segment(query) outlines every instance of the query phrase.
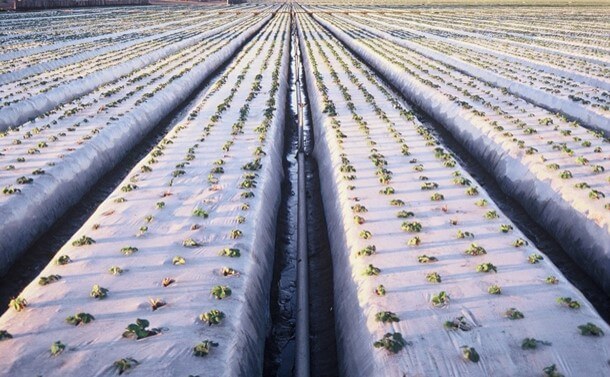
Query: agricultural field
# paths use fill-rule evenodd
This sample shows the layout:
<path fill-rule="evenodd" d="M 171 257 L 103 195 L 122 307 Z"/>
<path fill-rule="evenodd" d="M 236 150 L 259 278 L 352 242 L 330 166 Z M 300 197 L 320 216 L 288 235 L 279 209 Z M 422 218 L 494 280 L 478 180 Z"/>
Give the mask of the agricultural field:
<path fill-rule="evenodd" d="M 0 275 L 0 294 L 9 306 L 0 317 L 0 376 L 43 376 L 179 376 L 337 375 L 346 376 L 610 376 L 610 89 L 610 6 L 595 4 L 528 6 L 446 3 L 304 1 L 192 6 L 173 4 L 138 7 L 107 7 L 0 14 Z M 27 256 L 42 247 L 46 252 L 30 267 Z"/>

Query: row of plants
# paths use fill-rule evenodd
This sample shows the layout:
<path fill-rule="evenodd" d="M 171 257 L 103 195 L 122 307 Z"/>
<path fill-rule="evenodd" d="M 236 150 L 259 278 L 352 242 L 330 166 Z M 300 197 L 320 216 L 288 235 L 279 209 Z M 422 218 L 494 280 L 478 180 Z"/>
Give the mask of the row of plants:
<path fill-rule="evenodd" d="M 431 286 L 421 289 L 429 292 L 429 306 L 447 311 L 452 300 L 450 291 L 440 288 L 448 281 L 453 288 L 455 272 L 442 274 L 457 256 L 436 250 L 437 244 L 450 245 L 462 255 L 458 260 L 460 275 L 468 276 L 468 284 L 483 286 L 491 301 L 511 303 L 517 292 L 507 293 L 501 288 L 504 278 L 502 254 L 511 250 L 522 255 L 522 268 L 532 276 L 528 282 L 533 286 L 546 283 L 555 287 L 559 280 L 551 274 L 541 282 L 535 277 L 545 269 L 542 256 L 533 249 L 488 200 L 479 198 L 479 191 L 468 176 L 458 166 L 452 155 L 439 145 L 434 136 L 377 80 L 376 75 L 367 69 L 327 32 L 306 16 L 299 16 L 299 20 L 320 108 L 328 119 L 325 141 L 332 145 L 330 149 L 337 172 L 335 184 L 349 194 L 349 200 L 342 200 L 341 206 L 350 208 L 356 227 L 345 222 L 349 248 L 354 251 L 350 276 L 357 276 L 358 291 L 372 287 L 371 295 L 359 303 L 379 322 L 381 337 L 372 346 L 394 354 L 415 343 L 398 331 L 413 323 L 402 326 L 402 314 L 416 308 L 420 311 L 423 303 L 412 303 L 387 281 L 398 282 L 397 272 L 384 272 L 389 252 L 399 250 L 389 269 L 396 270 L 404 256 L 416 260 L 406 265 L 421 271 L 421 279 Z M 437 232 L 428 240 L 427 220 L 433 221 L 436 216 L 446 217 L 447 229 L 442 232 L 452 236 L 440 239 Z M 468 221 L 469 227 L 486 229 L 483 234 L 461 228 L 460 217 L 469 213 L 478 214 L 479 224 L 472 224 L 472 216 Z M 557 307 L 564 306 L 572 310 L 581 307 L 571 297 L 559 296 L 566 286 L 557 291 Z M 467 361 L 478 362 L 481 357 L 473 347 L 465 344 L 460 353 Z M 483 241 L 490 238 L 507 240 L 499 250 L 497 241 L 492 251 L 476 241 L 480 236 Z M 477 326 L 457 320 L 449 326 L 442 322 L 439 327 L 473 330 Z M 375 243 L 377 235 L 372 227 L 382 230 L 384 248 Z M 381 189 L 376 196 L 371 196 L 372 181 L 376 179 Z M 462 187 L 464 197 L 457 199 L 454 187 Z M 456 209 L 456 200 L 473 203 L 467 209 L 460 204 Z M 486 317 L 493 322 L 493 315 L 479 311 L 475 316 Z M 380 213 L 396 213 L 396 218 L 380 218 Z M 423 175 L 429 170 L 434 173 L 434 181 Z M 362 153 L 364 147 L 370 150 L 367 162 Z M 415 195 L 416 190 L 429 194 L 427 202 L 423 195 Z M 395 244 L 389 245 L 388 237 L 395 234 Z M 412 173 L 406 173 L 401 167 L 410 165 Z M 374 213 L 374 221 L 369 225 L 368 213 Z M 405 281 L 420 286 L 414 281 L 404 275 Z M 444 179 L 437 171 L 447 171 Z M 551 301 L 544 304 L 551 307 L 555 304 Z M 491 321 L 480 326 L 493 326 Z M 478 258 L 473 266 L 470 258 Z M 408 238 L 397 241 L 406 233 Z M 452 182 L 449 186 L 443 186 L 443 182 Z M 559 310 L 557 316 L 565 315 Z M 394 331 L 388 333 L 389 325 Z"/>

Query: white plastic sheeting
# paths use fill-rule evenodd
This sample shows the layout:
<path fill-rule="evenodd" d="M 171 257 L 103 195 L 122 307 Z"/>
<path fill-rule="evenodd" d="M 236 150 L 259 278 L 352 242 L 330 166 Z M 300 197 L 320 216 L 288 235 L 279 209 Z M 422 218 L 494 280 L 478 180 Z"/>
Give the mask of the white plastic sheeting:
<path fill-rule="evenodd" d="M 407 97 L 442 124 L 478 159 L 487 162 L 483 165 L 496 179 L 504 191 L 521 203 L 525 209 L 559 241 L 567 252 L 603 287 L 606 292 L 610 292 L 610 220 L 604 207 L 584 210 L 575 190 L 564 193 L 557 188 L 557 177 L 544 170 L 543 164 L 537 164 L 531 158 L 526 166 L 518 156 L 507 152 L 502 146 L 494 142 L 478 125 L 480 121 L 467 112 L 426 86 L 408 78 L 397 67 L 393 67 L 381 57 L 375 55 L 334 26 L 315 15 L 317 20 L 379 72 Z M 533 173 L 546 174 L 547 179 L 540 180 Z"/>
<path fill-rule="evenodd" d="M 308 55 L 304 52 L 303 59 L 316 138 L 315 153 L 320 171 L 321 187 L 332 251 L 335 301 L 334 307 L 340 374 L 347 376 L 539 376 L 544 368 L 554 362 L 560 371 L 569 375 L 606 375 L 610 368 L 605 362 L 610 355 L 610 340 L 606 337 L 595 339 L 579 336 L 575 326 L 589 321 L 594 322 L 606 332 L 610 329 L 581 294 L 571 286 L 553 265 L 545 261 L 535 270 L 518 266 L 525 258 L 523 251 L 502 251 L 497 244 L 487 257 L 500 265 L 500 272 L 484 282 L 463 272 L 464 263 L 455 262 L 455 240 L 441 246 L 434 240 L 426 248 L 427 232 L 422 233 L 423 245 L 415 252 L 390 240 L 385 224 L 396 220 L 395 209 L 380 214 L 374 201 L 385 200 L 369 196 L 359 198 L 363 205 L 375 207 L 375 219 L 368 226 L 386 234 L 374 239 L 379 252 L 364 262 L 353 257 L 359 244 L 350 209 L 354 191 L 344 191 L 345 183 L 339 170 L 342 152 L 353 151 L 355 145 L 339 149 L 328 117 L 322 112 L 323 104 L 316 86 Z M 436 290 L 446 290 L 455 301 L 444 309 L 431 308 L 425 280 L 415 255 L 430 252 L 447 262 L 434 267 L 447 278 Z M 394 356 L 372 345 L 386 330 L 400 332 L 409 344 Z M 388 292 L 387 297 L 379 298 L 372 292 L 377 283 L 362 275 L 360 268 L 368 262 L 381 268 L 381 276 Z M 475 329 L 469 332 L 444 330 L 443 321 L 462 315 Z M 523 337 L 551 340 L 553 346 L 532 352 L 521 350 L 520 343 Z M 576 314 L 557 307 L 555 300 L 559 294 L 572 297 L 583 304 Z M 401 321 L 383 326 L 373 319 L 380 308 L 391 309 L 399 315 Z M 516 323 L 501 316 L 507 305 L 516 306 L 526 314 L 526 323 Z M 459 348 L 463 345 L 474 346 L 482 356 L 478 364 L 462 360 Z M 506 289 L 497 299 L 480 292 L 491 280 Z M 460 222 L 471 225 L 482 220 L 460 211 Z M 356 186 L 368 187 L 375 184 L 376 178 L 357 177 Z M 543 276 L 556 275 L 562 283 L 557 286 L 545 286 Z M 337 104 L 341 101 L 338 89 L 329 89 L 330 98 Z M 348 157 L 360 172 L 359 157 L 348 153 Z M 437 232 L 449 232 L 448 224 L 434 224 Z M 421 193 L 409 191 L 409 200 L 420 201 Z M 317 59 L 323 75 L 325 68 L 321 59 Z M 366 108 L 366 104 L 357 101 L 356 108 Z M 326 85 L 333 86 L 330 76 L 326 76 Z M 489 242 L 490 231 L 486 230 L 483 236 Z M 389 160 L 395 158 L 384 151 L 380 150 Z M 307 50 L 301 33 L 301 48 Z M 480 197 L 492 201 L 482 191 Z M 474 181 L 465 171 L 461 175 Z M 342 118 L 344 127 L 350 117 Z M 516 230 L 514 236 L 523 236 Z M 395 181 L 394 188 L 401 189 Z M 457 207 L 452 201 L 449 207 Z"/>
<path fill-rule="evenodd" d="M 89 142 L 87 148 L 81 148 L 68 156 L 61 163 L 49 169 L 19 195 L 11 199 L 8 204 L 0 207 L 0 216 L 2 223 L 0 230 L 0 272 L 5 271 L 25 248 L 46 230 L 96 182 L 104 173 L 108 171 L 145 135 L 174 108 L 183 101 L 204 80 L 240 48 L 249 37 L 253 35 L 272 17 L 267 16 L 251 27 L 218 52 L 161 91 L 117 122 L 105 128 Z"/>
<path fill-rule="evenodd" d="M 38 116 L 52 109 L 61 104 L 74 99 L 87 93 L 106 83 L 110 82 L 137 69 L 139 69 L 178 52 L 195 44 L 206 38 L 233 27 L 243 22 L 243 19 L 238 19 L 219 27 L 205 32 L 193 37 L 177 42 L 148 54 L 134 58 L 120 64 L 95 72 L 84 77 L 52 89 L 45 93 L 38 94 L 14 104 L 0 108 L 0 131 L 4 131 L 10 127 L 15 127 L 34 117 Z M 243 41 L 243 37 L 237 40 Z"/>
<path fill-rule="evenodd" d="M 263 88 L 256 103 L 252 103 L 246 131 L 239 139 L 230 153 L 220 183 L 224 187 L 219 191 L 211 190 L 205 179 L 225 140 L 231 133 L 230 121 L 223 121 L 222 127 L 199 146 L 197 158 L 188 166 L 189 174 L 180 178 L 172 188 L 165 209 L 154 211 L 154 203 L 177 162 L 182 161 L 182 151 L 193 144 L 201 130 L 200 126 L 187 129 L 166 150 L 166 155 L 153 168 L 154 179 L 141 178 L 139 190 L 128 195 L 117 188 L 76 234 L 90 234 L 97 240 L 95 245 L 78 248 L 66 244 L 56 255 L 69 254 L 74 262 L 64 266 L 48 265 L 40 276 L 58 272 L 64 277 L 58 282 L 42 287 L 34 281 L 21 293 L 31 304 L 21 313 L 11 310 L 0 317 L 0 328 L 9 330 L 15 338 L 0 343 L 0 376 L 79 376 L 85 371 L 88 376 L 116 375 L 111 363 L 120 358 L 133 357 L 140 363 L 127 375 L 134 376 L 247 376 L 262 375 L 265 336 L 269 325 L 269 300 L 274 254 L 276 215 L 281 195 L 282 161 L 285 111 L 283 106 L 289 87 L 289 38 L 287 32 L 280 74 L 280 86 L 276 96 L 277 109 L 268 132 L 262 169 L 258 171 L 256 197 L 248 200 L 251 206 L 248 212 L 240 212 L 239 185 L 227 184 L 242 177 L 242 162 L 249 160 L 257 140 L 254 128 L 262 120 L 268 86 Z M 120 338 L 124 328 L 137 318 L 147 318 L 152 328 L 163 328 L 160 335 L 138 341 Z M 220 325 L 210 327 L 196 318 L 198 314 L 216 308 L 227 315 Z M 95 316 L 95 322 L 75 328 L 64 322 L 65 317 L 83 311 Z M 192 355 L 193 345 L 207 338 L 220 344 L 201 359 Z M 192 215 L 192 209 L 202 207 L 212 210 L 210 216 L 196 232 L 188 229 L 199 220 Z M 210 297 L 210 286 L 227 285 L 234 291 L 228 299 L 216 300 Z M 94 282 L 110 289 L 107 299 L 99 301 L 86 297 Z M 147 234 L 138 238 L 129 235 L 130 230 L 138 229 L 148 211 L 154 215 Z M 236 225 L 234 218 L 239 214 L 245 215 L 247 221 L 238 227 L 243 231 L 243 238 L 231 240 L 227 231 Z M 240 258 L 229 258 L 216 255 L 219 245 L 241 248 Z M 60 340 L 68 346 L 63 354 L 54 358 L 47 353 L 54 340 Z M 187 249 L 182 246 L 180 236 L 188 234 L 203 243 L 202 247 Z M 146 297 L 166 299 L 168 305 L 152 313 Z M 233 116 L 239 115 L 239 102 L 245 100 L 248 90 L 240 90 L 231 109 Z M 236 268 L 240 276 L 226 277 L 219 272 L 222 266 Z M 119 186 L 130 183 L 129 177 L 140 174 L 140 168 L 148 163 L 143 159 Z M 132 256 L 122 256 L 119 249 L 128 245 L 140 247 Z M 113 276 L 105 271 L 114 264 L 124 269 L 122 276 Z M 172 257 L 182 255 L 187 260 L 184 266 L 172 266 Z M 173 277 L 177 281 L 166 289 L 159 284 L 164 277 Z M 229 83 L 217 98 L 219 104 L 232 88 Z M 125 206 L 113 202 L 116 197 L 127 197 Z M 102 225 L 97 231 L 91 231 L 93 224 Z M 247 77 L 254 78 L 254 67 Z M 271 63 L 265 77 L 270 77 Z M 198 122 L 207 122 L 202 115 Z"/>
<path fill-rule="evenodd" d="M 355 21 L 346 17 L 336 16 L 342 20 L 359 27 L 379 37 L 390 41 L 414 51 L 422 55 L 441 62 L 451 66 L 455 69 L 500 87 L 505 87 L 508 91 L 533 103 L 550 109 L 554 111 L 559 111 L 578 120 L 584 124 L 599 130 L 607 134 L 610 134 L 610 118 L 583 106 L 567 98 L 557 96 L 513 80 L 508 79 L 501 75 L 474 65 L 455 57 L 441 53 L 435 50 L 407 40 L 393 36 L 388 33 Z"/>

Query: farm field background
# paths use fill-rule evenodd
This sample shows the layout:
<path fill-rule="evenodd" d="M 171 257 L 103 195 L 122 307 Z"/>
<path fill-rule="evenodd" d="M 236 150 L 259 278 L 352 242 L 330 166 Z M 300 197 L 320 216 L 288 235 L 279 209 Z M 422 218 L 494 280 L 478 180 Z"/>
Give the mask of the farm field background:
<path fill-rule="evenodd" d="M 530 5 L 446 2 L 429 4 L 305 1 L 196 6 L 178 5 L 84 8 L 0 14 L 0 255 L 1 291 L 9 308 L 0 317 L 0 375 L 17 376 L 142 375 L 303 375 L 303 362 L 313 375 L 378 376 L 610 376 L 610 131 L 610 6 L 592 3 Z M 33 267 L 24 262 L 39 244 L 48 245 Z M 300 264 L 304 262 L 310 281 L 303 280 Z M 303 246 L 312 263 L 298 256 Z M 305 320 L 307 340 L 298 334 Z M 303 293 L 311 305 L 299 307 Z"/>

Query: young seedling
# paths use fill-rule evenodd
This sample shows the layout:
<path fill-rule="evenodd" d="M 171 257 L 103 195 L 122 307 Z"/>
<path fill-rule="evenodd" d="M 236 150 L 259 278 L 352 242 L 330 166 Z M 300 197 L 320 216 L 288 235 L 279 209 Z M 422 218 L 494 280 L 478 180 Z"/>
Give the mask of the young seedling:
<path fill-rule="evenodd" d="M 390 201 L 390 205 L 396 207 L 401 207 L 405 205 L 405 202 L 403 200 L 397 199 L 393 199 Z"/>
<path fill-rule="evenodd" d="M 517 238 L 512 244 L 513 246 L 518 248 L 524 246 L 528 245 L 528 242 L 522 238 Z"/>
<path fill-rule="evenodd" d="M 236 222 L 239 224 L 241 224 L 245 223 L 246 219 L 244 216 L 238 215 L 236 218 Z"/>
<path fill-rule="evenodd" d="M 0 330 L 0 341 L 1 341 L 13 338 L 13 337 L 8 331 L 4 330 Z"/>
<path fill-rule="evenodd" d="M 199 243 L 191 238 L 188 238 L 184 240 L 182 244 L 185 247 L 197 247 L 201 246 Z"/>
<path fill-rule="evenodd" d="M 534 338 L 526 338 L 522 341 L 521 348 L 524 350 L 529 350 L 536 349 L 539 345 L 543 345 L 550 346 L 551 344 L 550 342 L 542 341 L 543 340 L 538 340 Z"/>
<path fill-rule="evenodd" d="M 167 277 L 162 280 L 162 285 L 163 287 L 167 287 L 175 282 L 175 279 Z"/>
<path fill-rule="evenodd" d="M 497 285 L 493 284 L 495 285 L 491 285 L 488 289 L 488 293 L 491 294 L 496 295 L 500 295 L 501 293 L 501 287 Z"/>
<path fill-rule="evenodd" d="M 88 245 L 95 243 L 95 240 L 85 235 L 84 235 L 80 238 L 72 242 L 72 246 L 78 247 Z"/>
<path fill-rule="evenodd" d="M 200 320 L 206 323 L 210 326 L 212 325 L 216 325 L 220 324 L 223 319 L 225 318 L 225 314 L 221 311 L 216 309 L 213 309 L 208 312 L 200 314 Z"/>
<path fill-rule="evenodd" d="M 459 239 L 470 238 L 474 238 L 474 234 L 470 232 L 466 231 L 458 230 L 457 233 L 456 237 Z"/>
<path fill-rule="evenodd" d="M 472 325 L 469 324 L 466 320 L 464 316 L 459 316 L 450 321 L 446 321 L 444 324 L 444 327 L 449 330 L 457 330 L 468 331 L 472 330 Z"/>
<path fill-rule="evenodd" d="M 475 243 L 471 243 L 469 247 L 465 250 L 465 254 L 473 256 L 478 256 L 482 255 L 487 254 L 486 249 L 481 246 L 480 246 Z"/>
<path fill-rule="evenodd" d="M 184 258 L 180 256 L 175 256 L 172 260 L 172 264 L 177 266 L 178 265 L 184 265 L 186 262 L 185 258 Z"/>
<path fill-rule="evenodd" d="M 231 296 L 232 291 L 231 290 L 228 286 L 216 286 L 211 289 L 211 293 L 216 299 L 220 300 L 228 297 Z"/>
<path fill-rule="evenodd" d="M 163 300 L 161 299 L 157 299 L 149 298 L 149 302 L 153 311 L 155 311 L 160 308 L 168 304 Z"/>
<path fill-rule="evenodd" d="M 359 216 L 354 216 L 353 218 L 355 223 L 359 225 L 361 225 L 365 223 L 365 219 L 363 217 Z"/>
<path fill-rule="evenodd" d="M 433 295 L 431 298 L 431 302 L 433 306 L 437 307 L 441 307 L 446 306 L 449 302 L 450 298 L 448 294 L 444 291 L 442 291 L 437 294 Z"/>
<path fill-rule="evenodd" d="M 68 255 L 63 255 L 59 257 L 58 257 L 55 262 L 56 265 L 65 265 L 72 262 L 72 261 Z"/>
<path fill-rule="evenodd" d="M 387 333 L 379 340 L 374 342 L 374 348 L 382 348 L 386 350 L 391 353 L 397 353 L 401 351 L 407 343 L 403 338 L 401 333 L 397 332 L 393 333 Z"/>
<path fill-rule="evenodd" d="M 418 262 L 421 263 L 432 263 L 438 261 L 437 257 L 425 255 L 421 255 L 419 256 L 418 257 Z"/>
<path fill-rule="evenodd" d="M 386 294 L 386 290 L 384 286 L 380 284 L 375 289 L 375 291 L 374 291 L 377 296 L 385 296 Z"/>
<path fill-rule="evenodd" d="M 121 275 L 124 271 L 123 269 L 117 266 L 114 266 L 109 269 L 109 273 L 116 276 Z"/>
<path fill-rule="evenodd" d="M 52 356 L 56 356 L 60 354 L 64 351 L 66 346 L 59 341 L 55 341 L 52 345 L 50 349 L 51 354 Z"/>
<path fill-rule="evenodd" d="M 422 242 L 420 237 L 419 236 L 415 236 L 415 237 L 410 238 L 407 243 L 407 245 L 412 246 L 419 246 L 421 243 Z"/>
<path fill-rule="evenodd" d="M 160 201 L 156 203 L 156 208 L 159 209 L 163 209 L 165 206 L 165 202 L 161 201 Z"/>
<path fill-rule="evenodd" d="M 371 264 L 370 264 L 364 269 L 363 274 L 363 275 L 368 276 L 376 276 L 380 274 L 381 270 Z"/>
<path fill-rule="evenodd" d="M 501 225 L 500 226 L 500 231 L 503 233 L 507 233 L 513 230 L 513 229 L 512 225 L 508 224 L 503 224 Z"/>
<path fill-rule="evenodd" d="M 108 289 L 102 287 L 96 284 L 95 284 L 92 289 L 89 296 L 97 299 L 103 299 L 107 297 Z"/>
<path fill-rule="evenodd" d="M 476 205 L 480 207 L 482 207 L 487 206 L 488 202 L 486 199 L 480 199 L 475 202 L 475 206 Z"/>
<path fill-rule="evenodd" d="M 78 313 L 73 316 L 69 316 L 66 318 L 66 322 L 72 325 L 77 326 L 81 324 L 87 324 L 91 322 L 95 319 L 91 314 L 82 312 Z"/>
<path fill-rule="evenodd" d="M 402 210 L 397 213 L 397 217 L 400 218 L 408 218 L 413 217 L 415 216 L 413 212 L 407 211 Z"/>
<path fill-rule="evenodd" d="M 238 276 L 239 274 L 240 273 L 236 270 L 232 268 L 228 267 L 222 267 L 221 270 L 221 274 L 226 277 L 229 276 Z"/>
<path fill-rule="evenodd" d="M 401 226 L 401 228 L 403 231 L 410 232 L 421 232 L 422 228 L 423 228 L 420 222 L 403 222 Z"/>
<path fill-rule="evenodd" d="M 27 307 L 28 303 L 27 303 L 26 299 L 25 299 L 21 297 L 17 297 L 10 300 L 9 305 L 9 307 L 19 312 L 23 310 Z"/>
<path fill-rule="evenodd" d="M 426 275 L 426 279 L 428 282 L 435 283 L 441 283 L 441 276 L 436 272 L 431 272 Z"/>
<path fill-rule="evenodd" d="M 549 366 L 544 368 L 543 371 L 545 377 L 564 377 L 564 375 L 558 371 L 556 366 L 557 365 L 553 364 Z"/>
<path fill-rule="evenodd" d="M 557 284 L 559 283 L 559 279 L 557 277 L 553 276 L 548 276 L 545 280 L 546 283 L 549 284 Z"/>
<path fill-rule="evenodd" d="M 121 248 L 121 253 L 127 256 L 131 255 L 139 250 L 138 248 L 130 246 L 126 246 L 126 247 Z"/>
<path fill-rule="evenodd" d="M 431 201 L 443 201 L 444 199 L 444 195 L 442 194 L 437 192 L 437 193 L 432 194 L 430 198 Z"/>
<path fill-rule="evenodd" d="M 135 339 L 137 340 L 152 336 L 159 334 L 162 330 L 155 328 L 151 329 L 147 329 L 150 324 L 148 320 L 144 319 L 137 318 L 136 323 L 129 324 L 126 329 L 122 335 L 124 338 Z"/>
<path fill-rule="evenodd" d="M 594 324 L 590 322 L 586 323 L 588 324 L 578 326 L 578 328 L 581 332 L 581 335 L 586 336 L 592 336 L 599 337 L 604 335 L 604 333 L 599 327 Z"/>
<path fill-rule="evenodd" d="M 544 259 L 541 254 L 534 253 L 528 256 L 528 262 L 531 264 L 536 264 L 540 262 L 540 261 Z"/>
<path fill-rule="evenodd" d="M 236 248 L 223 248 L 219 253 L 219 255 L 234 258 L 236 258 L 241 256 L 240 250 Z"/>
<path fill-rule="evenodd" d="M 357 204 L 351 207 L 351 208 L 353 212 L 358 213 L 363 213 L 368 211 L 366 207 L 360 204 Z"/>
<path fill-rule="evenodd" d="M 523 313 L 518 310 L 514 308 L 509 308 L 505 313 L 505 317 L 512 320 L 523 319 L 524 317 Z"/>
<path fill-rule="evenodd" d="M 486 212 L 484 216 L 485 219 L 491 220 L 499 218 L 499 216 L 495 210 L 490 210 Z"/>
<path fill-rule="evenodd" d="M 210 340 L 204 340 L 204 341 L 198 344 L 193 348 L 193 352 L 194 356 L 200 357 L 204 357 L 208 355 L 213 347 L 217 347 L 218 345 L 219 344 L 215 342 Z"/>
<path fill-rule="evenodd" d="M 493 272 L 497 272 L 497 267 L 491 263 L 487 262 L 485 263 L 484 263 L 477 265 L 476 270 L 477 272 L 488 273 Z"/>
<path fill-rule="evenodd" d="M 376 313 L 375 317 L 376 321 L 384 323 L 399 322 L 400 320 L 396 314 L 392 312 L 388 311 L 382 311 L 384 312 L 380 312 Z"/>
<path fill-rule="evenodd" d="M 62 276 L 58 275 L 50 275 L 45 277 L 46 276 L 41 277 L 38 281 L 38 284 L 44 286 L 60 280 Z"/>
<path fill-rule="evenodd" d="M 357 252 L 356 255 L 358 257 L 366 256 L 370 256 L 376 253 L 376 246 L 372 245 L 369 245 L 362 249 Z"/>
<path fill-rule="evenodd" d="M 136 367 L 139 363 L 138 361 L 132 358 L 124 358 L 119 360 L 118 360 L 113 363 L 113 368 L 117 371 L 119 375 L 121 375 L 127 371 L 132 369 Z"/>
<path fill-rule="evenodd" d="M 462 354 L 463 358 L 472 362 L 477 362 L 481 359 L 475 348 L 466 346 L 462 346 L 461 348 L 462 350 Z"/>
<path fill-rule="evenodd" d="M 571 309 L 578 309 L 582 306 L 581 305 L 578 301 L 574 300 L 570 297 L 560 297 L 556 299 L 558 303 Z"/>

